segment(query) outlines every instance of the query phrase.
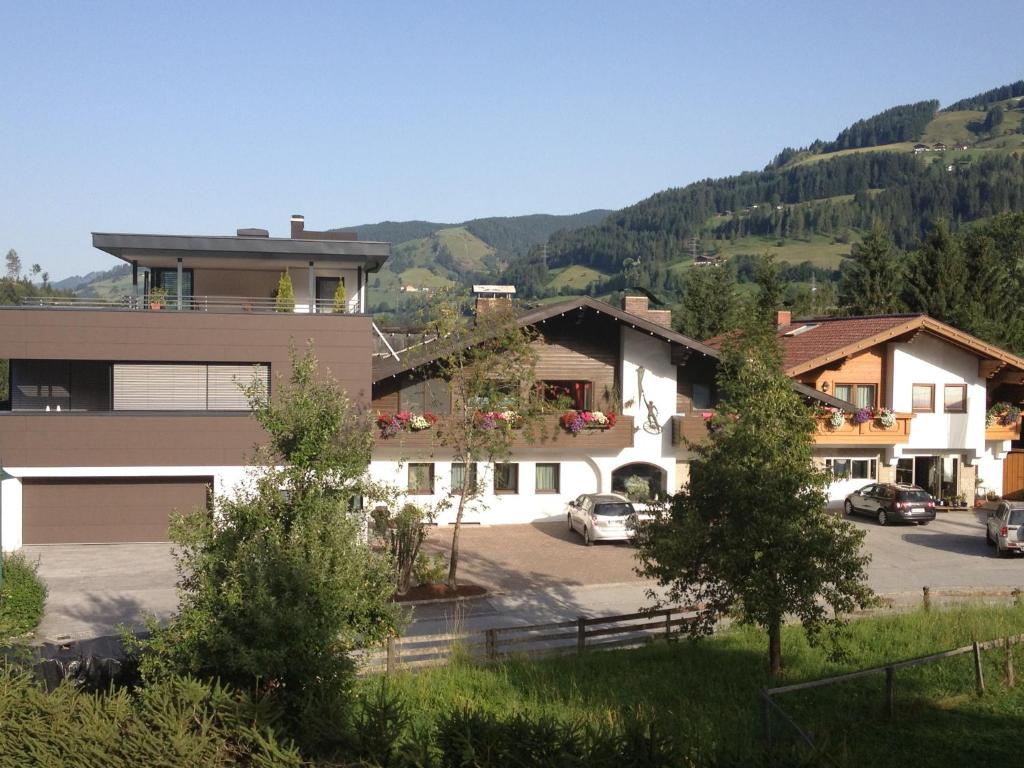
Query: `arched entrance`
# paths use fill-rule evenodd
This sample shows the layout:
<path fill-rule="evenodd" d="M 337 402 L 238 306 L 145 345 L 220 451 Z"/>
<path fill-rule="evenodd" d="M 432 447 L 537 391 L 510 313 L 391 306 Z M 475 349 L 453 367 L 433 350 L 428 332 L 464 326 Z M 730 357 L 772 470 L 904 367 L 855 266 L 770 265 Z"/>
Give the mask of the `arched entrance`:
<path fill-rule="evenodd" d="M 657 465 L 641 462 L 636 462 L 621 466 L 612 472 L 611 491 L 629 496 L 633 501 L 648 501 L 662 499 L 667 496 L 666 474 L 665 470 Z"/>

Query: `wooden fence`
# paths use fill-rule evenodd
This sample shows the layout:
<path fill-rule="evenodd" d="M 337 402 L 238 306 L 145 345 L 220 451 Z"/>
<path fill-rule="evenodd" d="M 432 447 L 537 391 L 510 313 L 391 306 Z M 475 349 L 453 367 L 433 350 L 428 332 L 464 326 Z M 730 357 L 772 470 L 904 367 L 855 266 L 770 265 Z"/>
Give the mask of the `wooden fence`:
<path fill-rule="evenodd" d="M 492 661 L 513 656 L 582 653 L 588 650 L 633 647 L 645 644 L 658 637 L 668 637 L 696 616 L 696 609 L 676 607 L 621 615 L 597 617 L 580 616 L 575 619 L 558 622 L 518 626 L 498 627 L 473 632 L 410 636 L 390 639 L 384 648 L 363 650 L 355 655 L 361 673 L 368 674 L 443 665 L 456 655 L 480 661 Z"/>
<path fill-rule="evenodd" d="M 969 645 L 917 658 L 895 662 L 881 666 L 812 681 L 765 689 L 760 692 L 763 707 L 765 734 L 769 747 L 773 742 L 773 716 L 778 717 L 799 739 L 812 748 L 815 746 L 812 736 L 795 722 L 774 700 L 775 696 L 839 683 L 870 676 L 884 674 L 885 684 L 882 712 L 886 720 L 892 720 L 895 713 L 895 699 L 896 671 L 932 663 L 970 653 L 974 655 L 975 690 L 978 697 L 984 693 L 985 685 L 982 663 L 982 651 L 1001 647 L 1005 653 L 1005 670 L 1007 686 L 1014 687 L 1015 675 L 1012 651 L 1015 645 L 1024 643 L 1024 634 L 1008 637 Z"/>

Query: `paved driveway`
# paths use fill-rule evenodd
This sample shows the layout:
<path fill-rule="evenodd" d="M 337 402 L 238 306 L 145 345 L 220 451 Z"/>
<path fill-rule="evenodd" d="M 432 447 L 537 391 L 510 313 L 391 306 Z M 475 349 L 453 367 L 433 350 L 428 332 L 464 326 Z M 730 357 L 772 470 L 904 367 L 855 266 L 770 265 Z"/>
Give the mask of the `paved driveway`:
<path fill-rule="evenodd" d="M 626 543 L 587 547 L 560 522 L 528 525 L 463 528 L 460 579 L 488 586 L 494 596 L 471 609 L 472 624 L 556 620 L 584 613 L 601 614 L 631 611 L 646 603 L 645 592 L 650 586 L 633 573 L 635 549 Z M 117 623 L 138 624 L 146 612 L 166 618 L 176 606 L 174 563 L 167 544 L 122 545 L 57 545 L 25 547 L 26 554 L 40 559 L 40 572 L 50 589 L 46 614 L 39 633 L 44 639 L 77 639 L 115 633 Z M 865 518 L 851 518 L 853 523 L 867 532 L 866 545 L 873 558 L 869 571 L 871 586 L 881 594 L 919 595 L 924 585 L 937 589 L 1010 589 L 1024 586 L 1024 556 L 998 560 L 984 541 L 984 516 L 973 513 L 947 513 L 928 526 L 880 526 Z M 450 610 L 418 609 L 417 622 L 444 624 L 453 621 Z M 433 530 L 426 550 L 447 552 L 451 531 L 448 527 Z"/>

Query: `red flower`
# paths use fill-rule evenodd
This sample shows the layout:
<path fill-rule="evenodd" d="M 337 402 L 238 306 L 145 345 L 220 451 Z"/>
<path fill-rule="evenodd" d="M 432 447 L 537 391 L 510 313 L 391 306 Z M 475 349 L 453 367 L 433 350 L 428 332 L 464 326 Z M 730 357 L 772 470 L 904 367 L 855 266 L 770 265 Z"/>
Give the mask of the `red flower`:
<path fill-rule="evenodd" d="M 617 420 L 617 415 L 613 412 L 609 412 L 605 414 L 608 420 L 608 425 L 611 427 L 615 427 Z"/>

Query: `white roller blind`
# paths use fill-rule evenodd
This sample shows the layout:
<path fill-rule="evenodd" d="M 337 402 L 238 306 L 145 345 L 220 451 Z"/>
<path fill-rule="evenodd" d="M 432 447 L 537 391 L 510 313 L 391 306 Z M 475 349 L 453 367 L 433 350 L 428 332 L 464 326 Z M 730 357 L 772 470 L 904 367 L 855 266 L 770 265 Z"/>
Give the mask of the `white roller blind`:
<path fill-rule="evenodd" d="M 265 393 L 268 383 L 268 365 L 228 365 L 210 364 L 207 369 L 208 393 L 207 408 L 211 410 L 247 410 L 249 406 L 241 387 L 247 386 L 253 381 L 254 377 L 258 379 Z"/>
<path fill-rule="evenodd" d="M 207 410 L 207 366 L 203 364 L 113 364 L 113 410 Z"/>

